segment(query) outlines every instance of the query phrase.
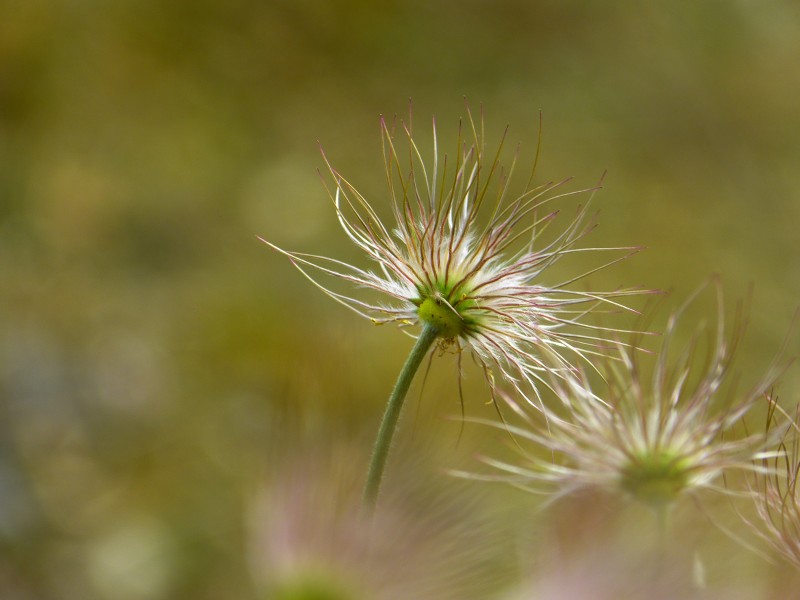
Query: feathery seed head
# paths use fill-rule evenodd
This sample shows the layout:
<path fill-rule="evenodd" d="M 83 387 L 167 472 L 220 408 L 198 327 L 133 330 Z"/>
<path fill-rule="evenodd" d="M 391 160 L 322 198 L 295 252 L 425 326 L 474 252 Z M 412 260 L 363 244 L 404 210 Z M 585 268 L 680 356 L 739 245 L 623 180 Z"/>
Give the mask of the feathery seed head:
<path fill-rule="evenodd" d="M 755 505 L 758 521 L 754 522 L 748 518 L 743 516 L 744 521 L 781 556 L 800 571 L 800 489 L 797 482 L 800 477 L 800 406 L 795 407 L 795 413 L 792 418 L 779 407 L 776 400 L 772 400 L 768 424 L 768 431 L 775 431 L 781 436 L 776 448 L 757 463 L 749 489 Z"/>
<path fill-rule="evenodd" d="M 482 117 L 477 124 L 467 106 L 466 128 L 461 126 L 451 155 L 441 151 L 433 121 L 433 150 L 429 160 L 417 144 L 410 123 L 380 121 L 385 172 L 394 225 L 385 224 L 376 208 L 324 158 L 335 187 L 328 192 L 345 235 L 378 267 L 368 270 L 323 256 L 286 251 L 263 239 L 269 246 L 283 254 L 330 297 L 376 323 L 394 323 L 402 327 L 427 324 L 435 329 L 442 342 L 469 349 L 487 372 L 496 367 L 513 385 L 535 388 L 547 371 L 571 371 L 575 362 L 589 360 L 606 341 L 608 330 L 586 323 L 584 317 L 601 305 L 608 311 L 629 310 L 616 299 L 642 290 L 582 291 L 568 289 L 578 280 L 635 252 L 638 248 L 580 248 L 578 244 L 594 225 L 588 222 L 586 206 L 580 207 L 574 219 L 560 232 L 549 231 L 558 213 L 549 207 L 558 199 L 595 190 L 561 191 L 567 180 L 532 186 L 533 173 L 522 190 L 513 196 L 510 183 L 516 164 L 516 154 L 507 169 L 501 163 L 505 132 L 495 155 L 486 155 Z M 621 254 L 578 276 L 549 275 L 554 263 L 571 254 L 611 250 Z M 335 291 L 318 280 L 318 276 L 330 276 L 383 295 L 389 302 L 363 300 Z"/>
<path fill-rule="evenodd" d="M 475 600 L 488 598 L 504 578 L 497 570 L 503 532 L 493 529 L 480 495 L 453 501 L 453 484 L 444 486 L 438 472 L 417 459 L 401 463 L 400 478 L 383 489 L 381 507 L 371 516 L 358 509 L 358 453 L 348 448 L 326 448 L 323 456 L 314 452 L 283 463 L 248 501 L 248 555 L 254 582 L 262 597 L 274 600 L 383 600 L 410 599 Z M 418 506 L 426 506 L 421 515 Z"/>
<path fill-rule="evenodd" d="M 708 333 L 702 324 L 689 343 L 674 354 L 669 347 L 675 342 L 678 317 L 686 307 L 681 308 L 670 320 L 648 382 L 643 376 L 639 353 L 621 345 L 617 352 L 619 361 L 607 361 L 602 392 L 592 391 L 592 384 L 584 372 L 554 381 L 553 385 L 563 404 L 562 412 L 543 407 L 544 414 L 535 419 L 507 397 L 508 405 L 527 423 L 523 426 L 508 426 L 509 431 L 519 441 L 529 440 L 552 454 L 547 457 L 525 451 L 522 465 L 486 459 L 487 463 L 505 474 L 488 476 L 539 490 L 543 485 L 565 493 L 585 487 L 599 487 L 622 492 L 636 500 L 657 509 L 670 505 L 682 495 L 711 487 L 726 469 L 751 470 L 753 459 L 763 451 L 766 440 L 763 434 L 734 434 L 744 415 L 764 397 L 780 371 L 775 365 L 762 380 L 747 393 L 737 393 L 726 381 L 743 324 L 740 318 L 729 337 L 724 332 L 721 292 L 717 289 L 719 318 L 714 335 L 709 335 L 706 362 L 700 341 Z"/>

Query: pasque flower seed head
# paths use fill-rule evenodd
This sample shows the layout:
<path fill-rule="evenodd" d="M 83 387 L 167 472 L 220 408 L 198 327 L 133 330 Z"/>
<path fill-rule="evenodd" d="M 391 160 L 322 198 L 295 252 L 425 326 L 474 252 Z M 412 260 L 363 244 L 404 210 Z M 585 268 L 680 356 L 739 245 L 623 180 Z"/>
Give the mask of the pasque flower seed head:
<path fill-rule="evenodd" d="M 560 410 L 544 408 L 544 414 L 531 415 L 508 397 L 508 405 L 525 421 L 523 425 L 503 425 L 521 445 L 525 440 L 536 445 L 529 454 L 520 444 L 523 457 L 519 462 L 483 459 L 501 474 L 474 477 L 506 481 L 538 491 L 546 489 L 562 494 L 589 487 L 617 491 L 660 511 L 683 495 L 718 486 L 723 472 L 733 470 L 751 471 L 754 459 L 763 455 L 767 438 L 761 433 L 735 433 L 742 429 L 742 419 L 757 403 L 762 402 L 781 370 L 777 361 L 749 391 L 736 391 L 730 369 L 744 325 L 741 317 L 727 336 L 723 316 L 721 292 L 717 288 L 718 322 L 711 332 L 702 322 L 688 343 L 673 352 L 679 342 L 677 328 L 686 305 L 671 317 L 648 377 L 639 351 L 620 345 L 615 358 L 606 362 L 602 384 L 592 383 L 585 371 L 556 380 L 553 384 L 562 403 Z"/>
<path fill-rule="evenodd" d="M 586 205 L 579 207 L 574 218 L 557 234 L 549 231 L 559 212 L 550 208 L 558 199 L 595 190 L 561 191 L 567 180 L 532 187 L 530 181 L 514 196 L 510 184 L 517 158 L 516 154 L 507 170 L 501 163 L 505 132 L 495 155 L 486 155 L 483 117 L 476 123 L 468 107 L 465 127 L 460 126 L 453 154 L 442 153 L 434 119 L 432 155 L 426 160 L 409 123 L 380 121 L 385 171 L 394 224 L 385 223 L 376 207 L 324 158 L 335 186 L 329 192 L 341 227 L 352 242 L 378 267 L 372 271 L 328 257 L 283 250 L 271 242 L 263 241 L 284 255 L 330 297 L 377 323 L 394 323 L 402 327 L 426 325 L 435 329 L 440 346 L 470 350 L 492 381 L 494 369 L 521 391 L 523 387 L 536 392 L 545 372 L 570 372 L 575 362 L 589 361 L 609 336 L 608 330 L 586 322 L 585 315 L 600 306 L 613 311 L 626 310 L 615 298 L 642 291 L 629 289 L 606 292 L 576 290 L 573 286 L 579 279 L 634 252 L 636 248 L 584 248 L 577 245 L 594 226 L 587 217 Z M 569 254 L 617 250 L 619 254 L 579 275 L 559 276 L 555 264 Z M 369 300 L 339 292 L 320 280 L 328 275 L 378 293 L 384 300 Z"/>

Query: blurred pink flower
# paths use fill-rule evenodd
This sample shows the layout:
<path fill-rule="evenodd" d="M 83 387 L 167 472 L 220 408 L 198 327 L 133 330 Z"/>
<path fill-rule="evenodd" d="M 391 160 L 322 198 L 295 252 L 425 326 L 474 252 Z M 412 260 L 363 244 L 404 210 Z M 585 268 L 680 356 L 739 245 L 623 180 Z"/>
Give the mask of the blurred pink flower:
<path fill-rule="evenodd" d="M 362 460 L 335 450 L 324 458 L 298 459 L 273 476 L 251 500 L 248 525 L 250 536 L 250 564 L 254 579 L 266 598 L 281 600 L 312 597 L 341 600 L 407 600 L 411 598 L 443 600 L 482 600 L 501 584 L 505 574 L 498 559 L 507 544 L 499 538 L 500 531 L 492 528 L 481 495 L 451 494 L 452 480 L 426 474 L 425 469 L 404 463 L 398 466 L 398 475 L 382 489 L 382 503 L 371 517 L 359 509 L 358 486 L 360 471 L 352 468 Z M 441 487 L 447 483 L 449 492 Z"/>

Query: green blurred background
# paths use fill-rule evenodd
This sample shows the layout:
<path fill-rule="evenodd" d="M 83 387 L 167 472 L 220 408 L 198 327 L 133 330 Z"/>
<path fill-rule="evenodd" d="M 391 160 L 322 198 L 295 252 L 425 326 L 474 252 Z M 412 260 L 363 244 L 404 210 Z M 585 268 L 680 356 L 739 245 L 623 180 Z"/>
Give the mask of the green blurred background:
<path fill-rule="evenodd" d="M 714 272 L 721 272 L 729 301 L 755 286 L 745 365 L 764 365 L 780 345 L 800 296 L 800 109 L 800 4 L 792 0 L 714 0 L 661 2 L 478 0 L 441 1 L 185 0 L 0 0 L 0 597 L 17 599 L 269 598 L 261 580 L 280 570 L 263 550 L 275 533 L 251 515 L 280 510 L 268 499 L 298 473 L 347 472 L 332 485 L 358 487 L 383 403 L 411 341 L 391 328 L 376 328 L 327 299 L 254 236 L 261 235 L 288 249 L 324 254 L 365 265 L 340 230 L 316 170 L 322 167 L 318 141 L 339 170 L 378 203 L 383 192 L 378 115 L 406 114 L 411 97 L 418 131 L 436 114 L 444 140 L 451 140 L 467 96 L 474 110 L 482 102 L 491 143 L 509 123 L 511 139 L 532 157 L 539 110 L 545 115 L 540 180 L 576 176 L 576 186 L 590 186 L 607 170 L 604 187 L 595 200 L 601 223 L 588 242 L 596 246 L 645 245 L 648 251 L 590 279 L 600 289 L 632 284 L 687 293 Z M 472 497 L 469 514 L 507 527 L 511 514 L 535 530 L 542 519 L 524 510 L 532 498 L 514 491 L 448 482 L 439 469 L 506 442 L 467 425 L 459 443 L 459 402 L 454 390 L 455 362 L 446 357 L 436 364 L 418 407 L 413 396 L 388 478 L 406 482 L 399 502 L 411 514 L 429 511 L 422 489 L 442 487 L 454 511 Z M 491 571 L 498 591 L 519 577 L 519 551 L 489 541 L 462 563 Z M 466 414 L 493 415 L 477 373 L 466 381 Z M 748 553 L 736 575 L 761 583 L 776 576 L 767 563 Z M 798 385 L 788 378 L 783 397 L 797 398 Z M 725 581 L 724 560 L 709 578 Z"/>

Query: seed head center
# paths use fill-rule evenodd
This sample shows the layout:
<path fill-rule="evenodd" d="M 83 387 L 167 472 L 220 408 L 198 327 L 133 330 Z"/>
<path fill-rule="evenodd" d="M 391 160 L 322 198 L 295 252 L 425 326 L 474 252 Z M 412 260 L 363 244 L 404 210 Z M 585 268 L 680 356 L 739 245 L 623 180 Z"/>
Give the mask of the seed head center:
<path fill-rule="evenodd" d="M 453 338 L 463 333 L 465 326 L 464 320 L 457 310 L 444 298 L 440 296 L 427 297 L 420 305 L 417 312 L 421 320 L 434 326 L 438 331 L 440 336 L 444 338 Z"/>
<path fill-rule="evenodd" d="M 645 458 L 629 465 L 624 470 L 621 483 L 623 488 L 639 501 L 656 508 L 667 505 L 674 501 L 687 486 L 689 477 L 686 466 L 682 461 L 673 457 L 657 455 Z"/>

